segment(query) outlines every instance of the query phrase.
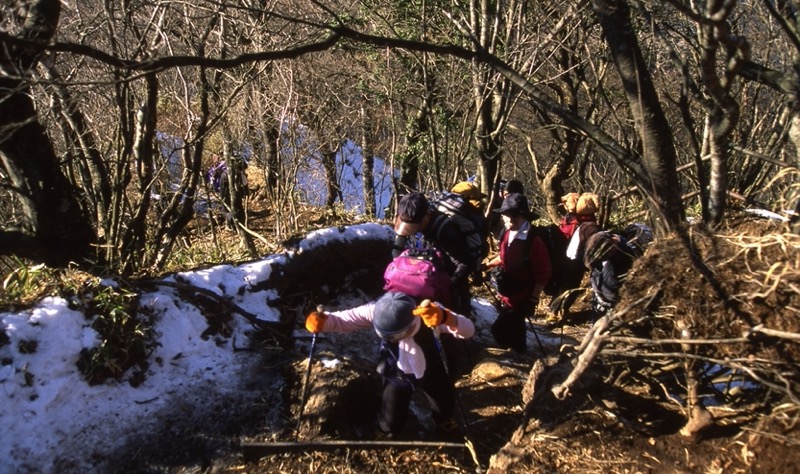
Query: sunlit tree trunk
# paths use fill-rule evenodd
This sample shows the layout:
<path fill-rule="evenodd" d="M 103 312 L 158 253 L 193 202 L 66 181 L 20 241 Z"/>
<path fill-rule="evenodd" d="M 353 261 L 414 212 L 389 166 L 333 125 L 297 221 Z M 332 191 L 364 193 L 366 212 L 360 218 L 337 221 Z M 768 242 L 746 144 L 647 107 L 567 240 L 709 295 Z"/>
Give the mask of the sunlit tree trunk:
<path fill-rule="evenodd" d="M 481 189 L 488 194 L 490 190 L 495 189 L 501 177 L 499 172 L 502 161 L 502 150 L 507 122 L 513 102 L 511 82 L 486 65 L 475 61 L 471 63 L 472 89 L 475 114 L 475 129 L 473 133 L 480 170 Z M 481 49 L 493 54 L 498 53 L 497 48 L 501 45 L 509 52 L 515 45 L 516 29 L 509 26 L 521 21 L 521 17 L 513 16 L 522 11 L 514 7 L 515 3 L 508 4 L 496 3 L 480 0 L 473 0 L 470 5 L 469 18 L 470 27 L 475 43 L 472 49 Z"/>
<path fill-rule="evenodd" d="M 205 148 L 205 139 L 209 131 L 211 113 L 210 109 L 209 98 L 212 88 L 206 75 L 207 71 L 202 67 L 199 73 L 199 82 L 197 90 L 197 100 L 199 104 L 199 114 L 190 118 L 188 122 L 191 128 L 196 122 L 194 145 L 193 147 L 185 147 L 181 152 L 184 168 L 181 181 L 166 207 L 159 217 L 159 223 L 155 233 L 156 247 L 152 256 L 148 261 L 148 265 L 161 269 L 165 266 L 171 254 L 176 240 L 195 215 L 195 205 L 202 174 L 202 159 Z"/>
<path fill-rule="evenodd" d="M 408 129 L 406 137 L 406 146 L 404 150 L 398 154 L 398 160 L 400 164 L 400 173 L 398 194 L 404 194 L 411 191 L 419 190 L 420 184 L 420 149 L 424 146 L 425 140 L 425 136 L 429 130 L 428 125 L 428 116 L 433 98 L 432 94 L 429 90 L 421 104 L 419 104 L 411 124 Z"/>
<path fill-rule="evenodd" d="M 660 218 L 656 224 L 670 230 L 680 225 L 685 221 L 677 172 L 677 161 L 671 128 L 666 118 L 640 50 L 634 27 L 631 21 L 629 8 L 626 0 L 592 0 L 593 9 L 600 23 L 611 54 L 621 79 L 635 125 L 641 141 L 643 165 L 650 181 L 642 184 L 649 188 L 647 193 L 656 200 L 650 205 Z"/>
<path fill-rule="evenodd" d="M 710 224 L 717 225 L 722 221 L 727 200 L 728 182 L 728 165 L 730 136 L 735 127 L 739 117 L 739 105 L 732 97 L 730 91 L 736 70 L 740 61 L 737 57 L 743 46 L 743 39 L 732 39 L 726 20 L 731 13 L 732 3 L 720 0 L 706 2 L 703 14 L 706 20 L 699 25 L 699 41 L 701 51 L 700 78 L 711 101 L 708 119 L 709 129 L 709 152 L 711 163 L 709 185 L 709 212 L 708 219 Z M 728 56 L 721 77 L 718 71 L 718 47 L 721 41 L 727 43 Z"/>
<path fill-rule="evenodd" d="M 122 260 L 121 268 L 123 273 L 131 272 L 138 268 L 144 260 L 147 247 L 147 217 L 151 207 L 151 199 L 155 174 L 155 145 L 157 114 L 157 105 L 159 88 L 156 74 L 148 74 L 145 79 L 147 84 L 147 94 L 145 102 L 140 108 L 136 116 L 136 126 L 133 145 L 133 156 L 140 199 L 133 213 L 133 217 L 125 228 L 120 253 Z"/>

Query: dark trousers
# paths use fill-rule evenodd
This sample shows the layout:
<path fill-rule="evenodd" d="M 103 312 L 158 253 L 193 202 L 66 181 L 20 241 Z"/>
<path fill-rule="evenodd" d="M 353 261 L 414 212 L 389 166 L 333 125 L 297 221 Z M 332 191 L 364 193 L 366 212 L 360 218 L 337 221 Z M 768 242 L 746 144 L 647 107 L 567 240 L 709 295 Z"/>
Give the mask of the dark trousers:
<path fill-rule="evenodd" d="M 457 313 L 472 319 L 471 308 L 471 294 L 470 285 L 468 279 L 461 280 L 458 280 L 452 283 L 451 289 L 453 302 L 450 308 Z"/>
<path fill-rule="evenodd" d="M 422 380 L 414 380 L 413 376 L 400 374 L 394 371 L 390 371 L 384 374 L 381 408 L 378 418 L 380 429 L 385 432 L 396 434 L 402 431 L 408 420 L 408 414 L 411 398 L 415 389 L 421 389 L 429 403 L 434 421 L 441 422 L 450 419 L 453 415 L 455 402 L 453 384 L 444 369 L 441 357 L 436 347 L 421 343 L 417 336 L 426 358 L 426 370 Z M 450 362 L 455 354 L 450 348 L 455 342 L 454 337 L 442 335 L 442 342 Z M 431 332 L 426 328 L 422 328 L 420 332 Z"/>
<path fill-rule="evenodd" d="M 524 304 L 513 308 L 507 307 L 498 309 L 498 316 L 491 328 L 492 335 L 500 348 L 509 348 L 521 354 L 525 353 L 526 349 L 527 332 L 526 327 L 526 315 L 532 311 L 532 304 Z"/>

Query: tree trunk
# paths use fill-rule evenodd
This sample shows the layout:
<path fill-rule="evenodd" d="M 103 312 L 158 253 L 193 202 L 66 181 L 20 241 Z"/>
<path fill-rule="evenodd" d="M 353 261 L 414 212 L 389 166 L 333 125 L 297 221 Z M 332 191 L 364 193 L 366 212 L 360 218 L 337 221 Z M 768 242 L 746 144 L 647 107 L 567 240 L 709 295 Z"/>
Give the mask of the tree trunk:
<path fill-rule="evenodd" d="M 325 174 L 327 194 L 326 201 L 326 206 L 332 208 L 337 199 L 340 195 L 336 169 L 336 150 L 322 152 L 322 163 Z"/>
<path fill-rule="evenodd" d="M 280 175 L 279 146 L 280 133 L 276 126 L 268 126 L 266 130 L 264 166 L 265 190 L 265 194 L 270 202 L 276 202 L 276 191 L 278 188 Z"/>
<path fill-rule="evenodd" d="M 29 48 L 20 48 L 3 45 L 0 49 L 0 68 L 6 72 L 0 79 L 0 144 L 0 160 L 12 184 L 17 192 L 16 196 L 22 207 L 25 220 L 18 228 L 0 230 L 0 254 L 12 254 L 59 267 L 74 262 L 82 266 L 92 259 L 92 245 L 97 240 L 91 221 L 82 207 L 75 189 L 63 173 L 51 142 L 37 116 L 34 104 L 29 92 L 30 86 L 24 79 L 38 62 L 40 51 Z M 21 37 L 46 41 L 54 36 L 60 13 L 60 0 L 42 0 L 29 3 L 26 17 L 17 34 Z"/>
<path fill-rule="evenodd" d="M 709 149 L 711 164 L 709 180 L 709 224 L 716 225 L 722 221 L 727 200 L 728 182 L 728 165 L 729 155 L 728 151 L 730 136 L 739 119 L 739 105 L 729 93 L 740 61 L 736 58 L 744 44 L 741 38 L 732 38 L 727 23 L 732 7 L 728 2 L 717 0 L 706 2 L 704 16 L 707 20 L 699 26 L 699 37 L 701 56 L 700 69 L 701 81 L 711 99 L 708 123 L 710 128 Z M 726 68 L 722 69 L 723 77 L 719 76 L 719 60 L 717 53 L 720 41 L 726 43 L 727 56 L 725 60 Z"/>
<path fill-rule="evenodd" d="M 122 263 L 121 267 L 123 275 L 134 271 L 145 261 L 145 252 L 147 244 L 147 218 L 151 205 L 152 188 L 155 174 L 155 158 L 154 154 L 157 118 L 158 82 L 156 74 L 148 74 L 145 78 L 147 85 L 147 97 L 136 116 L 133 150 L 137 180 L 139 187 L 140 200 L 129 223 L 127 223 L 120 250 Z"/>
<path fill-rule="evenodd" d="M 209 96 L 212 90 L 204 70 L 200 70 L 200 76 L 199 93 L 197 98 L 200 108 L 194 140 L 186 140 L 195 143 L 194 148 L 187 146 L 182 151 L 184 166 L 182 178 L 179 186 L 171 198 L 167 207 L 161 214 L 155 240 L 159 245 L 150 262 L 158 269 L 164 268 L 171 254 L 175 241 L 195 215 L 195 205 L 198 187 L 201 181 L 202 158 L 205 147 L 205 140 L 210 128 L 210 112 Z"/>
<path fill-rule="evenodd" d="M 476 128 L 474 134 L 476 145 L 477 154 L 479 158 L 480 174 L 482 180 L 481 189 L 487 189 L 499 179 L 498 173 L 501 161 L 502 134 L 498 129 L 496 117 L 501 111 L 496 108 L 500 105 L 494 99 L 494 95 L 488 98 L 482 96 L 483 85 L 476 85 L 473 91 L 477 109 Z M 479 75 L 478 71 L 472 74 Z"/>
<path fill-rule="evenodd" d="M 592 0 L 593 9 L 601 26 L 612 57 L 623 84 L 633 119 L 642 144 L 642 153 L 643 165 L 648 175 L 649 182 L 643 184 L 649 187 L 648 192 L 656 200 L 650 205 L 660 218 L 658 224 L 668 230 L 679 226 L 685 221 L 676 166 L 677 161 L 671 129 L 662 109 L 659 99 L 639 47 L 634 27 L 631 21 L 629 8 L 626 0 Z"/>
<path fill-rule="evenodd" d="M 420 105 L 413 120 L 413 125 L 409 130 L 406 137 L 406 148 L 400 155 L 400 164 L 401 172 L 399 180 L 399 188 L 396 194 L 401 195 L 411 191 L 415 191 L 419 190 L 420 178 L 420 167 L 419 150 L 422 145 L 424 135 L 428 132 L 428 114 L 432 100 L 432 94 L 430 90 Z"/>
<path fill-rule="evenodd" d="M 111 193 L 108 170 L 96 145 L 96 139 L 84 115 L 79 108 L 78 103 L 70 91 L 64 84 L 64 80 L 52 64 L 47 64 L 42 67 L 46 79 L 50 82 L 49 87 L 53 95 L 53 112 L 64 137 L 67 148 L 73 156 L 70 161 L 77 170 L 78 180 L 73 180 L 73 185 L 84 191 L 84 200 L 91 204 L 97 223 L 97 228 L 105 231 L 109 225 L 107 219 L 111 202 Z"/>
<path fill-rule="evenodd" d="M 376 203 L 374 179 L 374 156 L 364 153 L 364 149 L 362 146 L 362 177 L 364 201 L 364 212 L 367 217 L 374 218 L 376 215 Z"/>

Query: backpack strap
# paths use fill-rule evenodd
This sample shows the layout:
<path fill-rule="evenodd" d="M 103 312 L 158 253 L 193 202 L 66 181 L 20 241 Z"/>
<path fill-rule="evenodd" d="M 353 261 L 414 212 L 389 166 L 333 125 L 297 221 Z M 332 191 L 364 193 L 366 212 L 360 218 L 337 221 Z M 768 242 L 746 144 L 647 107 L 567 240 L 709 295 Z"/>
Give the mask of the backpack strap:
<path fill-rule="evenodd" d="M 528 238 L 524 239 L 525 244 L 524 248 L 522 266 L 519 268 L 526 267 L 530 259 L 530 253 L 531 251 L 533 238 L 535 238 L 535 234 L 533 232 L 533 226 L 531 225 L 527 233 L 527 237 Z M 501 243 L 508 229 L 504 228 L 500 236 Z"/>
<path fill-rule="evenodd" d="M 435 236 L 433 241 L 440 242 L 442 239 L 442 233 L 446 226 L 449 221 L 446 215 L 440 212 L 441 213 L 431 213 L 431 220 L 429 224 L 432 226 L 432 232 Z"/>
<path fill-rule="evenodd" d="M 398 366 L 398 358 L 399 344 L 390 342 L 382 338 L 379 353 L 378 373 L 383 376 L 389 378 L 396 378 L 410 385 L 412 390 L 416 391 L 418 387 L 418 380 L 414 377 L 400 370 Z"/>

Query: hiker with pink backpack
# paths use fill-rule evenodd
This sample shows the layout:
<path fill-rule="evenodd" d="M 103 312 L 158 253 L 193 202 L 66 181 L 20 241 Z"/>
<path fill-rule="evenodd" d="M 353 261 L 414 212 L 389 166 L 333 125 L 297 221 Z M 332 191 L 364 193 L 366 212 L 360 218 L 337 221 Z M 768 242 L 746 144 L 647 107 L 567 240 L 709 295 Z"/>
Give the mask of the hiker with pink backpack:
<path fill-rule="evenodd" d="M 455 221 L 442 212 L 432 207 L 425 195 L 419 192 L 412 192 L 402 197 L 399 202 L 395 224 L 396 239 L 393 258 L 405 251 L 409 237 L 420 235 L 422 239 L 422 249 L 434 249 L 442 255 L 441 266 L 450 277 L 450 301 L 448 305 L 458 313 L 467 315 L 471 314 L 471 295 L 468 277 L 479 269 L 479 260 L 473 253 Z M 392 290 L 388 282 L 385 289 Z M 444 295 L 436 295 L 440 298 Z"/>
<path fill-rule="evenodd" d="M 410 403 L 413 392 L 420 389 L 430 404 L 432 418 L 441 431 L 450 432 L 457 426 L 453 419 L 457 399 L 450 376 L 451 370 L 445 363 L 449 362 L 438 335 L 461 339 L 471 338 L 476 330 L 473 323 L 467 318 L 450 310 L 440 303 L 427 301 L 420 303 L 410 296 L 403 293 L 391 291 L 383 294 L 377 301 L 351 309 L 333 312 L 315 311 L 308 315 L 305 324 L 307 330 L 314 334 L 322 332 L 350 332 L 362 329 L 373 329 L 381 340 L 381 345 L 378 371 L 382 378 L 382 398 L 380 411 L 378 415 L 378 426 L 383 437 L 396 437 L 401 434 L 408 420 Z"/>

